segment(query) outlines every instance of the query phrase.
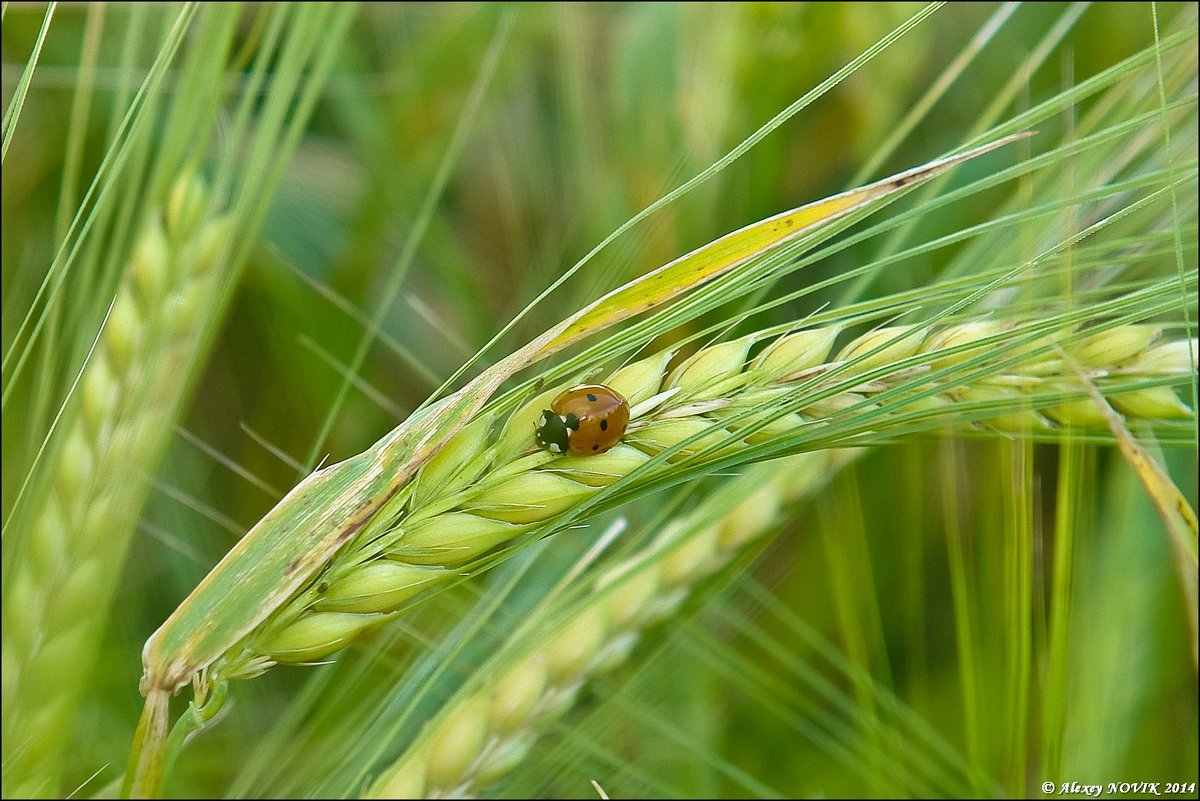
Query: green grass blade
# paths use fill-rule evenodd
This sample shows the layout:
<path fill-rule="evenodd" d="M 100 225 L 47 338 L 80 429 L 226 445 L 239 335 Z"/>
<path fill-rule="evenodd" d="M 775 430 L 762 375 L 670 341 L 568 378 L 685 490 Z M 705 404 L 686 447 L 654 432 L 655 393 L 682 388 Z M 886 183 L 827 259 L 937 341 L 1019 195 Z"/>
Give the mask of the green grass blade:
<path fill-rule="evenodd" d="M 57 2 L 51 2 L 47 5 L 42 25 L 29 59 L 26 63 L 16 88 L 3 117 L 3 140 L 0 152 L 0 164 L 6 158 L 9 147 L 22 111 L 32 77 L 40 58 L 42 48 L 57 6 Z"/>

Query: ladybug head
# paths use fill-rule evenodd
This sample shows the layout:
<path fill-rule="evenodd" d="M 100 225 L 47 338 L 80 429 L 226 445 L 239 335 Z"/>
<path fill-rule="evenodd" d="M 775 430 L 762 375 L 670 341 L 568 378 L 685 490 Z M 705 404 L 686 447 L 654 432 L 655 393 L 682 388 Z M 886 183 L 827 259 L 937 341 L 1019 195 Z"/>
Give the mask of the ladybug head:
<path fill-rule="evenodd" d="M 535 429 L 535 437 L 539 445 L 556 454 L 566 453 L 568 448 L 570 432 L 579 428 L 578 418 L 572 413 L 562 417 L 551 410 L 543 410 Z"/>

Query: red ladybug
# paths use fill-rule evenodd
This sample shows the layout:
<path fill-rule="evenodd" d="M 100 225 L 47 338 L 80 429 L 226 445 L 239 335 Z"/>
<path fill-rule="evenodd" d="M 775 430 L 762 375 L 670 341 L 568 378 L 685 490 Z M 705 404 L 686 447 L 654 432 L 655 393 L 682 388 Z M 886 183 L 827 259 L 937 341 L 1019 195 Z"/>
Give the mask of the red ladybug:
<path fill-rule="evenodd" d="M 629 404 L 619 393 L 604 385 L 579 385 L 566 390 L 555 398 L 549 410 L 544 410 L 537 424 L 535 436 L 538 443 L 554 453 L 567 453 L 583 456 L 603 453 L 618 443 L 625 432 L 630 419 Z"/>

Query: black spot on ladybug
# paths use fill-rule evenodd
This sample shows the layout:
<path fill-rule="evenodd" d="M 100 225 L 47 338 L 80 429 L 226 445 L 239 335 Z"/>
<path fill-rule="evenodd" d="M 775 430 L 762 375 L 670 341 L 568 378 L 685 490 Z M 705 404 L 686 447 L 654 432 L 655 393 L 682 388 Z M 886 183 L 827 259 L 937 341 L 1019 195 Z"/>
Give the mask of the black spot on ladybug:
<path fill-rule="evenodd" d="M 597 444 L 593 444 L 592 446 L 592 450 L 595 451 L 599 449 L 599 445 Z"/>
<path fill-rule="evenodd" d="M 597 398 L 595 394 L 588 393 L 590 394 L 587 394 L 587 399 L 592 402 L 596 402 Z"/>
<path fill-rule="evenodd" d="M 602 431 L 606 431 L 608 427 L 608 422 L 606 419 L 600 421 L 600 426 L 599 426 Z"/>

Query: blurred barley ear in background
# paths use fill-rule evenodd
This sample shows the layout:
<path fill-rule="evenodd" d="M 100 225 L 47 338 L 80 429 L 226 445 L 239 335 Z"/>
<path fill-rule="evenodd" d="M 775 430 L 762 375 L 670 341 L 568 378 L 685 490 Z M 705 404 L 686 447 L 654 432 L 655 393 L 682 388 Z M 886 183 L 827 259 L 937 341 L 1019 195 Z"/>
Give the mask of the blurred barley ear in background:
<path fill-rule="evenodd" d="M 1194 4 L 68 4 L 10 3 L 3 7 L 2 341 L 3 345 L 3 797 L 117 795 L 138 721 L 142 643 L 302 476 L 370 449 L 503 332 L 450 386 L 451 390 L 608 291 L 748 223 L 1009 134 L 1038 133 L 969 162 L 879 208 L 758 256 L 677 304 L 633 319 L 517 376 L 399 493 L 378 520 L 170 705 L 170 797 L 581 797 L 597 783 L 614 797 L 1041 796 L 1041 783 L 1135 781 L 1197 782 L 1196 534 L 1163 519 L 1080 376 L 1106 397 L 1126 433 L 1196 507 L 1197 23 Z M 572 382 L 616 381 L 638 402 L 671 389 L 606 457 L 563 459 L 534 452 L 528 411 Z M 613 240 L 539 303 L 532 302 L 616 229 L 697 175 L 706 178 Z"/>
<path fill-rule="evenodd" d="M 162 43 L 148 69 L 128 70 L 112 103 L 108 133 L 113 140 L 91 179 L 79 174 L 81 151 L 94 120 L 98 43 L 109 10 L 97 4 L 80 10 L 90 45 L 74 95 L 65 169 L 60 201 L 66 205 L 82 194 L 77 213 L 59 206 L 57 239 L 27 243 L 22 259 L 37 258 L 40 246 L 54 259 L 23 314 L 12 314 L 13 337 L 6 340 L 5 420 L 19 406 L 21 415 L 48 423 L 45 431 L 27 440 L 31 464 L 11 495 L 5 533 L 4 674 L 4 752 L 6 796 L 51 796 L 62 793 L 63 760 L 75 729 L 80 697 L 87 693 L 128 546 L 182 404 L 190 395 L 249 248 L 238 244 L 255 238 L 288 149 L 307 120 L 317 88 L 304 73 L 328 71 L 330 47 L 321 59 L 317 33 L 349 14 L 328 8 L 263 10 L 263 21 L 280 38 L 265 45 L 250 73 L 262 77 L 268 57 L 278 58 L 274 103 L 267 94 L 252 137 L 245 133 L 251 105 L 226 109 L 226 58 L 232 58 L 242 13 L 236 8 L 186 6 L 120 13 L 131 38 L 149 36 L 144 26 L 160 26 Z M 236 114 L 223 154 L 212 142 L 223 111 Z M 13 98 L 5 134 L 16 136 L 21 97 Z M 27 211 L 5 209 L 5 223 Z M 52 23 L 56 7 L 45 8 L 45 23 Z M 235 172 L 253 184 L 233 184 Z M 213 170 L 213 184 L 201 175 L 203 169 Z M 260 153 L 237 152 L 250 144 Z"/>

